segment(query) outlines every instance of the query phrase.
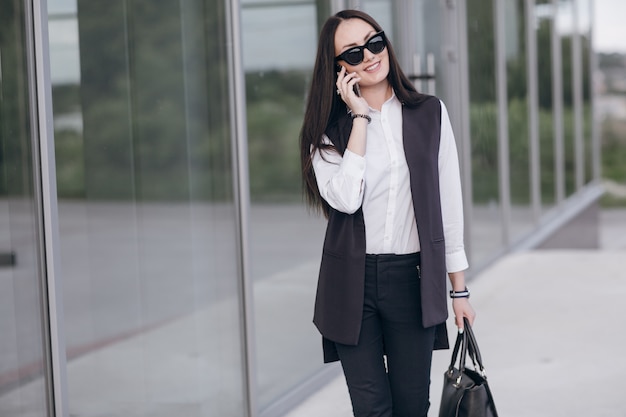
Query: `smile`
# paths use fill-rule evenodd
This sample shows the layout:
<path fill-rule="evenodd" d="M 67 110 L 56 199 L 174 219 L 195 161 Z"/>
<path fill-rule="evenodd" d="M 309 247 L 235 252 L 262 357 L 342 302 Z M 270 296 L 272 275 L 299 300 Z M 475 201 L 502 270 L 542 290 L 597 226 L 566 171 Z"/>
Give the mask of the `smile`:
<path fill-rule="evenodd" d="M 380 61 L 372 65 L 365 68 L 365 71 L 374 71 L 378 69 L 380 65 Z"/>

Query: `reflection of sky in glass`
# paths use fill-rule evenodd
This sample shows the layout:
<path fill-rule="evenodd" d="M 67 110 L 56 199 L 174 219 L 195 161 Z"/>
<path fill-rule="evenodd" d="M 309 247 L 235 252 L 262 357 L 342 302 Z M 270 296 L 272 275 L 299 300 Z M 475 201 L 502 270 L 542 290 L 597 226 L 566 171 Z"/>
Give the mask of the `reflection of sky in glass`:
<path fill-rule="evenodd" d="M 590 31 L 591 27 L 591 4 L 590 0 L 578 0 L 578 26 L 581 33 L 586 33 Z"/>
<path fill-rule="evenodd" d="M 314 5 L 315 2 L 312 0 L 257 0 L 241 0 L 241 4 L 245 7 L 249 5 L 256 6 L 279 6 L 282 4 L 288 5 L 301 4 L 307 4 Z"/>
<path fill-rule="evenodd" d="M 557 13 L 556 26 L 558 31 L 561 36 L 569 36 L 573 34 L 574 30 L 574 5 L 572 0 L 563 0 L 559 2 Z"/>
<path fill-rule="evenodd" d="M 78 35 L 78 25 L 75 17 L 56 19 L 51 15 L 48 25 L 49 32 L 50 54 L 51 77 L 53 85 L 62 84 L 78 84 L 80 81 L 80 65 Z"/>
<path fill-rule="evenodd" d="M 269 6 L 267 0 L 242 0 L 243 61 L 247 71 L 275 69 L 305 69 L 313 66 L 318 33 L 314 16 L 316 12 L 314 3 L 310 1 L 274 0 Z M 77 9 L 76 0 L 50 0 L 48 3 L 51 70 L 52 84 L 80 83 L 80 65 L 78 49 L 78 29 L 75 16 Z M 610 49 L 606 45 L 613 45 L 626 37 L 624 32 L 620 37 L 613 27 L 602 21 L 593 28 L 597 43 L 604 50 Z M 368 2 L 367 12 L 373 15 L 392 37 L 392 27 L 387 3 Z M 560 32 L 566 34 L 571 32 L 573 20 L 572 1 L 565 0 L 559 3 L 558 25 Z M 580 0 L 578 16 L 583 32 L 589 29 L 591 22 L 590 9 L 591 5 L 589 0 Z M 626 10 L 626 2 L 613 2 L 606 0 L 595 0 L 595 9 L 598 16 L 604 16 L 601 7 L 611 3 Z M 552 16 L 551 4 L 538 4 L 536 10 L 538 18 Z M 626 43 L 621 42 L 622 47 L 614 50 L 626 50 Z M 515 50 L 514 45 L 509 45 L 509 50 Z M 626 31 L 622 28 L 620 33 Z"/>
<path fill-rule="evenodd" d="M 76 14 L 77 10 L 77 0 L 49 0 L 47 4 L 48 4 L 48 12 L 50 15 L 61 14 Z"/>
<path fill-rule="evenodd" d="M 626 2 L 622 0 L 594 0 L 593 5 L 593 26 L 594 46 L 602 52 L 619 52 L 626 53 L 626 26 L 623 19 L 626 15 Z"/>
<path fill-rule="evenodd" d="M 243 59 L 245 71 L 253 71 L 275 69 L 311 69 L 314 64 L 319 33 L 316 20 L 316 8 L 314 2 L 305 0 L 300 1 L 286 0 L 279 1 L 255 0 L 242 0 Z M 393 28 L 391 23 L 390 6 L 388 1 L 366 1 L 363 8 L 368 13 L 372 15 L 386 31 L 389 37 L 393 38 Z"/>
<path fill-rule="evenodd" d="M 303 69 L 312 68 L 317 44 L 316 10 L 314 4 L 305 4 L 275 7 L 243 7 L 242 12 L 243 60 L 246 71 L 252 71 L 274 69 Z"/>
<path fill-rule="evenodd" d="M 76 0 L 49 0 L 47 4 L 49 17 L 48 27 L 50 50 L 51 79 L 53 85 L 64 84 L 78 84 L 80 81 L 80 65 L 78 35 L 77 12 L 77 5 Z"/>
<path fill-rule="evenodd" d="M 251 7 L 242 7 L 243 62 L 247 71 L 278 69 L 309 69 L 313 66 L 318 35 L 315 18 L 316 12 L 315 5 L 308 0 L 301 3 L 290 1 L 288 6 L 259 6 L 267 1 L 256 0 L 246 0 L 244 4 L 255 4 Z M 76 0 L 51 0 L 49 4 L 49 31 L 51 76 L 53 85 L 80 83 L 80 66 Z"/>

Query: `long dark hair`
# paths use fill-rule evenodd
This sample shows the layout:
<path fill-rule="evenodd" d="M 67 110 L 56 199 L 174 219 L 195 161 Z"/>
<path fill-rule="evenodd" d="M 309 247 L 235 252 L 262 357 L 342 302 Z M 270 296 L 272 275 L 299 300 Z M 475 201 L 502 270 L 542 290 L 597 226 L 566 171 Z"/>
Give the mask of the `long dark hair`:
<path fill-rule="evenodd" d="M 304 120 L 300 135 L 302 177 L 305 199 L 308 205 L 316 211 L 321 211 L 328 217 L 328 205 L 321 197 L 318 189 L 312 164 L 312 155 L 319 149 L 331 147 L 322 143 L 323 135 L 327 128 L 347 112 L 346 103 L 335 93 L 336 87 L 336 74 L 334 42 L 336 29 L 342 21 L 355 18 L 360 19 L 368 23 L 378 32 L 382 30 L 381 26 L 369 15 L 357 10 L 344 10 L 328 18 L 321 30 L 319 38 L 315 64 L 305 112 Z M 393 89 L 397 98 L 405 105 L 414 106 L 421 102 L 425 96 L 417 92 L 410 80 L 404 74 L 401 69 L 392 46 L 387 39 L 387 47 L 389 58 L 389 73 L 387 78 Z"/>

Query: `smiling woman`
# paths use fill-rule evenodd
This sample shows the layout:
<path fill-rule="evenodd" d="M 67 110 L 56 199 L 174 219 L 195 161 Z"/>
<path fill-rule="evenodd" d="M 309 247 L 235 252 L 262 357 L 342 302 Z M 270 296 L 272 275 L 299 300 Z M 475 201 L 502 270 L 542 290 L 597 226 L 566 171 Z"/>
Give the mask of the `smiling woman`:
<path fill-rule="evenodd" d="M 429 408 L 430 367 L 433 349 L 447 347 L 445 278 L 449 276 L 457 325 L 462 328 L 464 317 L 473 322 L 475 314 L 468 301 L 464 272 L 468 265 L 463 244 L 463 219 L 459 168 L 455 142 L 446 108 L 438 98 L 417 92 L 401 69 L 392 46 L 379 25 L 371 16 L 357 10 L 344 10 L 329 18 L 321 30 L 313 78 L 300 139 L 303 177 L 306 195 L 311 206 L 323 212 L 328 220 L 323 248 L 314 312 L 314 322 L 322 336 L 325 362 L 341 361 L 355 416 L 426 416 Z"/>

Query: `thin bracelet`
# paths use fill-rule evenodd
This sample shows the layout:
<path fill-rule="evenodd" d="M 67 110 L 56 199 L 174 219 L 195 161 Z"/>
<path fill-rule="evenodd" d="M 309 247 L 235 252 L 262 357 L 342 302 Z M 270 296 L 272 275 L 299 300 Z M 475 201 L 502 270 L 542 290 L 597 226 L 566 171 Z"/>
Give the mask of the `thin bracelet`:
<path fill-rule="evenodd" d="M 465 289 L 462 291 L 457 291 L 451 290 L 450 293 L 450 298 L 454 299 L 457 298 L 469 298 L 470 296 L 470 292 L 468 288 L 466 286 Z"/>
<path fill-rule="evenodd" d="M 370 116 L 365 114 L 361 114 L 353 113 L 351 117 L 352 117 L 353 121 L 356 118 L 363 118 L 367 120 L 369 125 L 371 122 L 371 118 Z"/>

